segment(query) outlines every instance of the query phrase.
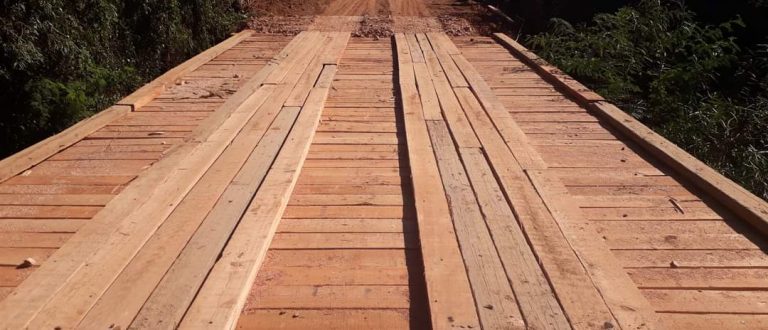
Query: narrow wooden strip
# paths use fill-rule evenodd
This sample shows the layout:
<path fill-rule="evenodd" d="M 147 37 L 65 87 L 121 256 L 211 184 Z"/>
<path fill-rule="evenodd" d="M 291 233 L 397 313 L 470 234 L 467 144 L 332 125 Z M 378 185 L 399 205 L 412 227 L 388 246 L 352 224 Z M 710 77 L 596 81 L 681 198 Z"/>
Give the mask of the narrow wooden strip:
<path fill-rule="evenodd" d="M 411 239 L 406 240 L 401 233 L 277 233 L 274 238 L 272 243 L 270 249 L 375 249 L 394 249 L 413 248 L 418 247 L 418 243 Z"/>
<path fill-rule="evenodd" d="M 570 325 L 545 274 L 520 227 L 517 223 L 517 219 L 506 199 L 488 164 L 484 154 L 478 149 L 467 148 L 459 150 L 469 178 L 491 234 L 508 276 L 528 327 L 535 328 L 570 329 Z"/>
<path fill-rule="evenodd" d="M 429 121 L 427 124 L 447 198 L 450 204 L 450 210 L 476 303 L 479 316 L 484 327 L 495 329 L 521 329 L 525 327 L 525 323 L 493 241 L 486 225 L 466 173 L 455 149 L 448 129 L 442 121 Z"/>
<path fill-rule="evenodd" d="M 704 313 L 737 313 L 768 314 L 768 306 L 764 303 L 768 298 L 768 291 L 741 291 L 719 290 L 665 290 L 649 289 L 642 292 L 656 307 L 658 312 L 681 312 Z"/>
<path fill-rule="evenodd" d="M 416 232 L 416 225 L 415 220 L 393 219 L 351 219 L 343 218 L 341 219 L 282 219 L 277 231 L 280 233 L 359 233 L 370 232 L 387 233 L 392 232 L 396 233 L 409 232 Z"/>
<path fill-rule="evenodd" d="M 322 308 L 342 309 L 356 308 L 379 309 L 403 309 L 411 307 L 408 297 L 408 286 L 265 286 L 254 292 L 255 308 L 263 309 L 282 308 L 311 308 L 315 309 Z"/>
<path fill-rule="evenodd" d="M 202 327 L 216 329 L 234 327 L 254 279 L 262 262 L 297 179 L 319 121 L 332 78 L 336 71 L 336 65 L 326 65 L 318 80 L 317 87 L 310 94 L 293 129 L 264 182 L 251 203 L 249 210 L 241 220 L 221 257 L 212 270 L 182 322 L 182 327 Z M 336 33 L 332 36 L 346 47 L 349 34 Z"/>
<path fill-rule="evenodd" d="M 692 329 L 709 330 L 732 329 L 736 330 L 759 329 L 764 329 L 768 328 L 768 315 L 764 314 L 707 314 L 685 313 L 664 313 L 659 315 L 665 327 L 669 329 Z"/>
<path fill-rule="evenodd" d="M 0 219 L 0 233 L 75 233 L 86 224 L 89 220 L 75 219 Z"/>
<path fill-rule="evenodd" d="M 451 221 L 448 205 L 432 148 L 423 115 L 416 85 L 410 51 L 404 34 L 395 34 L 395 41 L 397 52 L 399 85 L 405 124 L 406 135 L 420 238 L 431 318 L 433 327 L 438 329 L 452 327 L 479 327 L 479 321 L 470 286 Z"/>
<path fill-rule="evenodd" d="M 651 288 L 660 289 L 720 289 L 768 290 L 768 269 L 762 268 L 731 269 L 727 268 L 636 268 L 627 270 L 630 276 L 643 289 Z"/>
<path fill-rule="evenodd" d="M 315 195 L 292 195 L 289 205 L 391 205 L 395 206 L 399 205 L 403 205 L 403 199 L 402 195 L 350 195 L 328 194 L 317 194 Z M 299 180 L 301 181 L 301 176 Z"/>

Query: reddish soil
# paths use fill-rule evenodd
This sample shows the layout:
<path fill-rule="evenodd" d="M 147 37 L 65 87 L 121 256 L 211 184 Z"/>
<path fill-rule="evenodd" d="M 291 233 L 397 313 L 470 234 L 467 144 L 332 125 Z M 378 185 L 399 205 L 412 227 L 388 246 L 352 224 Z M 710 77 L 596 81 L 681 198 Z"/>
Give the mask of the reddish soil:
<path fill-rule="evenodd" d="M 483 6 L 472 1 L 458 0 L 273 0 L 267 1 L 251 0 L 251 11 L 255 16 L 248 26 L 262 33 L 269 33 L 293 35 L 305 30 L 332 31 L 350 31 L 354 36 L 371 37 L 389 37 L 394 32 L 424 32 L 443 31 L 452 36 L 488 35 L 495 32 L 508 32 L 512 29 L 507 23 Z"/>

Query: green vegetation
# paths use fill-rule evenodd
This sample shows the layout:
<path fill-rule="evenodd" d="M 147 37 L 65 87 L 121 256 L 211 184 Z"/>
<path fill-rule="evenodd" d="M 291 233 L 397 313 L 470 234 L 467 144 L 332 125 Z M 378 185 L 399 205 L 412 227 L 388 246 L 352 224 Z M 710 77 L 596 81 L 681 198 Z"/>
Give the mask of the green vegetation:
<path fill-rule="evenodd" d="M 4 109 L 0 113 L 0 157 L 6 156 L 51 135 L 92 114 L 107 107 L 145 82 L 225 38 L 246 19 L 235 0 L 0 0 L 0 103 Z"/>
<path fill-rule="evenodd" d="M 527 44 L 541 56 L 595 90 L 664 136 L 758 195 L 768 199 L 768 44 L 765 34 L 748 43 L 738 39 L 749 28 L 739 16 L 716 24 L 702 23 L 694 13 L 678 2 L 643 0 L 637 4 L 621 8 L 615 13 L 595 15 L 591 22 L 574 25 L 562 19 L 552 19 L 549 31 L 528 37 Z M 756 9 L 768 8 L 766 2 L 752 2 Z"/>

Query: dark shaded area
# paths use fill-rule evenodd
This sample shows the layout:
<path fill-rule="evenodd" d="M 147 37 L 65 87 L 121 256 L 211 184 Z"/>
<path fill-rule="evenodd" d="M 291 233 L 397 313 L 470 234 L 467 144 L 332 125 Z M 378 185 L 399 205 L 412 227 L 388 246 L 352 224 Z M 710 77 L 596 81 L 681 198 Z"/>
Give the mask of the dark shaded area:
<path fill-rule="evenodd" d="M 0 112 L 0 157 L 4 157 L 62 130 L 81 119 L 107 107 L 145 82 L 225 38 L 245 20 L 237 0 L 0 0 Z"/>

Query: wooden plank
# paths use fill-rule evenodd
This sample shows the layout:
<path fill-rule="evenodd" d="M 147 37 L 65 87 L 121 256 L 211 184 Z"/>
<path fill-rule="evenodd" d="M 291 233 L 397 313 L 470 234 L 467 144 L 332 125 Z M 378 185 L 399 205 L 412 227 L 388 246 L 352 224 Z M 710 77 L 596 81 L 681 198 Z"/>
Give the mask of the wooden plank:
<path fill-rule="evenodd" d="M 768 307 L 764 302 L 768 297 L 768 291 L 747 291 L 713 290 L 664 290 L 643 290 L 643 294 L 652 302 L 659 312 L 680 312 L 703 313 L 725 313 L 764 314 L 768 313 Z"/>
<path fill-rule="evenodd" d="M 60 206 L 105 206 L 113 197 L 112 195 L 102 194 L 82 194 L 78 195 L 70 194 L 46 195 L 20 194 L 0 194 L 0 205 L 25 205 L 29 206 L 33 205 Z"/>
<path fill-rule="evenodd" d="M 305 218 L 402 218 L 410 216 L 402 206 L 372 206 L 368 205 L 358 206 L 343 206 L 292 206 L 286 209 L 282 217 L 288 219 Z"/>
<path fill-rule="evenodd" d="M 411 239 L 405 240 L 402 233 L 277 233 L 273 239 L 270 249 L 342 249 L 355 248 L 378 249 L 410 249 L 418 247 L 418 243 Z"/>
<path fill-rule="evenodd" d="M 628 273 L 641 289 L 682 289 L 721 290 L 725 289 L 758 290 L 768 290 L 768 269 L 760 268 L 647 268 L 628 269 Z"/>
<path fill-rule="evenodd" d="M 0 248 L 0 266 L 19 266 L 28 258 L 32 258 L 41 263 L 43 263 L 57 250 L 53 248 Z"/>
<path fill-rule="evenodd" d="M 361 267 L 357 266 L 349 267 L 332 267 L 328 266 L 312 267 L 289 267 L 273 266 L 265 264 L 263 269 L 256 278 L 257 283 L 268 285 L 300 285 L 298 286 L 311 285 L 321 286 L 330 285 L 408 285 L 409 282 L 408 269 L 404 267 L 381 267 L 369 266 Z M 244 310 L 245 314 L 249 311 L 248 304 Z"/>
<path fill-rule="evenodd" d="M 78 219 L 74 220 L 52 219 L 41 219 L 0 219 L 0 233 L 75 233 L 86 224 L 89 220 Z"/>
<path fill-rule="evenodd" d="M 671 329 L 691 329 L 710 330 L 731 329 L 735 330 L 758 329 L 763 329 L 768 328 L 768 315 L 760 314 L 706 314 L 684 313 L 664 313 L 659 315 L 665 327 Z"/>
<path fill-rule="evenodd" d="M 397 50 L 399 87 L 404 115 L 405 127 L 414 196 L 419 227 L 419 232 L 432 325 L 435 329 L 462 326 L 469 327 L 479 327 L 479 322 L 464 265 L 450 218 L 450 213 L 445 195 L 439 192 L 444 191 L 422 112 L 421 105 L 416 87 L 410 51 L 407 45 L 406 36 L 400 33 L 395 35 L 395 42 Z"/>
<path fill-rule="evenodd" d="M 468 177 L 476 194 L 478 202 L 485 217 L 485 221 L 493 237 L 497 249 L 506 270 L 527 325 L 532 328 L 570 329 L 570 325 L 534 253 L 528 243 L 525 236 L 517 223 L 508 224 L 517 221 L 516 217 L 505 198 L 482 151 L 475 149 L 467 148 L 461 150 L 460 154 L 467 170 Z"/>
<path fill-rule="evenodd" d="M 384 329 L 402 329 L 410 327 L 410 316 L 406 310 L 390 309 L 375 310 L 321 309 L 293 310 L 289 312 L 279 309 L 254 309 L 245 311 L 238 324 L 238 329 L 252 329 L 261 327 L 290 330 L 300 330 L 312 328 L 319 328 L 333 330 L 348 329 L 357 327 L 371 329 L 379 328 Z"/>
<path fill-rule="evenodd" d="M 70 281 L 72 275 L 80 270 L 87 259 L 107 258 L 112 266 L 122 269 L 121 263 L 127 262 L 144 242 L 156 227 L 170 212 L 219 154 L 254 113 L 258 107 L 271 92 L 268 87 L 253 93 L 254 87 L 245 86 L 223 105 L 215 117 L 209 119 L 192 134 L 196 139 L 178 147 L 176 151 L 153 166 L 102 210 L 93 221 L 84 227 L 64 246 L 54 256 L 58 262 L 44 264 L 10 296 L 1 302 L 0 306 L 17 306 L 0 310 L 0 326 L 16 327 L 27 323 L 38 313 L 61 288 L 68 285 L 70 294 L 76 293 L 81 282 Z M 108 272 L 112 268 L 101 265 L 100 269 L 87 268 L 81 276 L 100 278 L 99 271 Z M 263 78 L 255 78 L 248 82 L 260 85 Z M 70 322 L 76 322 L 79 315 L 68 315 Z M 135 217 L 144 221 L 131 222 Z M 136 234 L 125 236 L 124 232 L 131 232 Z M 72 312 L 73 308 L 57 312 Z M 56 321 L 53 317 L 42 321 Z M 152 223 L 145 219 L 156 219 Z M 58 311 L 52 306 L 52 312 Z M 74 295 L 81 297 L 88 295 Z"/>
<path fill-rule="evenodd" d="M 748 267 L 768 267 L 768 256 L 765 252 L 756 250 L 615 250 L 613 252 L 625 268 L 672 267 L 673 262 L 678 267 L 683 267 L 687 268 L 694 267 L 735 267 L 739 268 Z"/>
<path fill-rule="evenodd" d="M 367 232 L 386 233 L 416 232 L 416 225 L 415 220 L 391 219 L 355 219 L 338 218 L 334 219 L 282 219 L 277 232 L 282 233 L 363 233 Z"/>
<path fill-rule="evenodd" d="M 557 178 L 549 174 L 544 170 L 526 172 L 529 178 L 571 245 L 578 252 L 578 256 L 616 319 L 622 328 L 655 328 L 658 321 L 653 308 L 643 296 L 635 284 L 621 267 L 619 262 L 609 249 L 610 243 L 605 243 L 598 234 L 592 223 L 585 218 L 580 209 L 569 197 L 567 190 Z"/>
<path fill-rule="evenodd" d="M 282 213 L 286 206 L 319 122 L 321 112 L 328 93 L 330 80 L 337 69 L 335 65 L 326 65 L 318 81 L 318 87 L 311 92 L 294 127 L 280 153 L 246 213 L 228 243 L 221 257 L 212 270 L 182 322 L 182 327 L 230 328 L 235 326 L 238 317 L 247 297 L 248 292 L 263 260 Z M 335 33 L 334 39 L 343 41 L 343 45 L 347 44 L 349 34 Z"/>
<path fill-rule="evenodd" d="M 389 205 L 396 206 L 403 205 L 403 199 L 402 195 L 351 195 L 329 194 L 318 194 L 316 195 L 292 195 L 289 205 L 321 205 L 325 206 L 332 205 Z M 300 183 L 302 177 L 300 177 Z"/>
<path fill-rule="evenodd" d="M 70 233 L 0 233 L 0 247 L 7 248 L 57 248 L 63 245 L 73 235 Z"/>
<path fill-rule="evenodd" d="M 462 164 L 454 147 L 448 128 L 440 121 L 428 121 L 427 124 L 447 198 L 450 204 L 450 209 L 467 272 L 472 288 L 480 320 L 484 327 L 495 329 L 521 329 L 526 327 L 513 291 L 491 237 Z"/>
<path fill-rule="evenodd" d="M 599 291 L 594 285 L 575 252 L 568 243 L 561 230 L 530 182 L 526 179 L 524 171 L 518 163 L 499 133 L 493 127 L 480 103 L 468 88 L 455 88 L 456 93 L 483 146 L 484 151 L 506 197 L 512 206 L 548 277 L 572 326 L 577 327 L 586 327 L 609 323 L 614 327 L 616 322 Z"/>
<path fill-rule="evenodd" d="M 389 286 L 374 285 L 370 286 L 269 286 L 261 287 L 254 292 L 255 308 L 274 309 L 287 308 L 296 309 L 309 308 L 313 309 L 332 308 L 330 309 L 351 308 L 392 309 L 402 309 L 410 307 L 408 286 Z"/>
<path fill-rule="evenodd" d="M 754 226 L 764 234 L 768 234 L 768 203 L 722 175 L 680 148 L 656 133 L 635 119 L 609 103 L 600 102 L 593 105 L 592 110 L 647 151 L 700 188 L 721 202 L 730 210 L 738 216 Z"/>

